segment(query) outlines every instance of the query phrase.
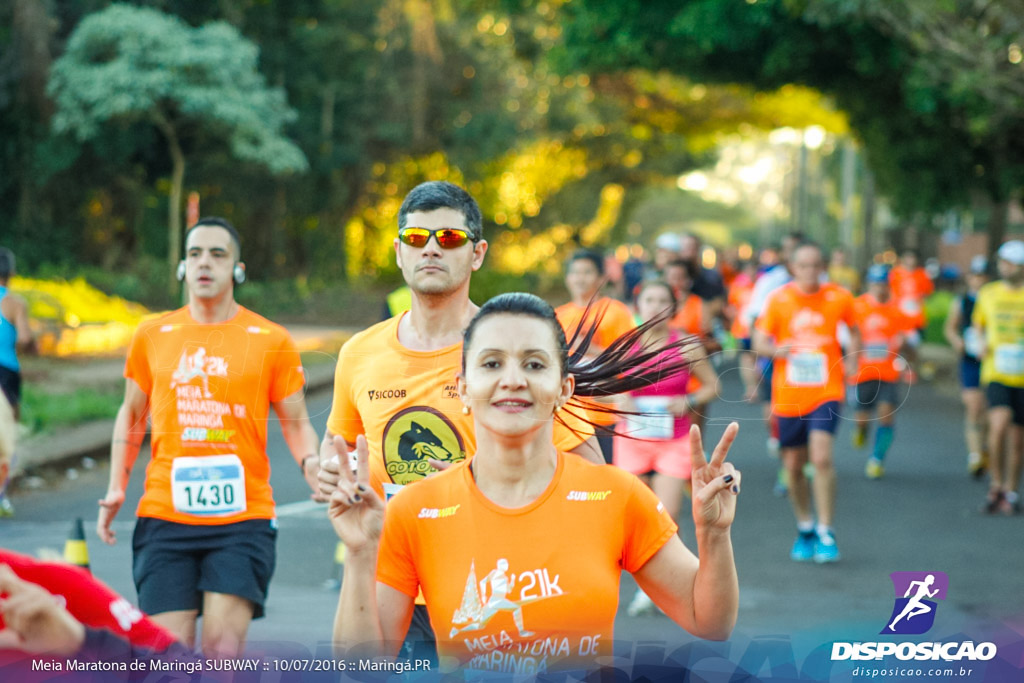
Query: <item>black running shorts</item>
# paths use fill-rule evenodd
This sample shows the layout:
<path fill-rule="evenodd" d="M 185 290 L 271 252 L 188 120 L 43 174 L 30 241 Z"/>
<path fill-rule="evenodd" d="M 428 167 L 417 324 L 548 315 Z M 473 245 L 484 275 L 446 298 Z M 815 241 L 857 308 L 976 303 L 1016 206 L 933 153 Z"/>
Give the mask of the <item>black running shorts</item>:
<path fill-rule="evenodd" d="M 152 518 L 140 517 L 137 521 L 133 537 L 133 573 L 141 611 L 150 615 L 164 612 L 196 609 L 202 612 L 202 593 L 207 592 L 230 594 L 249 600 L 254 606 L 254 618 L 262 618 L 269 583 L 275 567 L 276 523 L 270 519 L 250 520 L 224 525 L 188 525 Z"/>

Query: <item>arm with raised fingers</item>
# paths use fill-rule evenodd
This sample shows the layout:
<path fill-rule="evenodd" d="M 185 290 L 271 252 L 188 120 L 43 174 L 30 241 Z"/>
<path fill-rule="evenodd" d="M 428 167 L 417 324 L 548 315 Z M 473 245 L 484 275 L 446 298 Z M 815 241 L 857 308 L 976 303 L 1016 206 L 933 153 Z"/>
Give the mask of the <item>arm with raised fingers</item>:
<path fill-rule="evenodd" d="M 347 464 L 347 452 L 342 451 L 338 454 L 345 459 L 345 466 L 340 467 L 337 485 L 329 500 L 328 516 L 335 531 L 346 547 L 346 562 L 333 632 L 334 643 L 337 654 L 348 654 L 356 647 L 365 647 L 367 643 L 383 643 L 384 637 L 378 605 L 376 576 L 377 556 L 384 520 L 384 502 L 369 485 L 369 457 L 365 436 L 358 436 L 356 442 L 356 473 Z M 339 451 L 344 447 L 344 440 L 335 436 L 335 443 Z"/>
<path fill-rule="evenodd" d="M 699 428 L 692 426 L 690 433 L 692 472 L 692 508 L 699 559 L 680 540 L 678 536 L 674 536 L 634 575 L 639 585 L 666 614 L 689 632 L 699 637 L 717 640 L 728 638 L 737 620 L 739 589 L 730 533 L 735 514 L 737 496 L 740 490 L 740 472 L 725 460 L 738 430 L 738 423 L 730 423 L 708 462 L 705 457 Z"/>

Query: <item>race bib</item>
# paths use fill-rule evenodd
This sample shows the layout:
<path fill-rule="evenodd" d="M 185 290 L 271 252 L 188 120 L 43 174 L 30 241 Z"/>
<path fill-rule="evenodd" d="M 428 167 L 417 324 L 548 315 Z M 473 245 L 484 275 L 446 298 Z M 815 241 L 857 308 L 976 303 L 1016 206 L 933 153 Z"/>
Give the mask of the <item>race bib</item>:
<path fill-rule="evenodd" d="M 173 460 L 171 475 L 173 508 L 180 513 L 199 516 L 225 516 L 244 512 L 247 508 L 244 469 L 237 455 L 217 455 L 196 457 L 178 457 Z"/>
<path fill-rule="evenodd" d="M 1003 375 L 1016 376 L 1024 375 L 1024 345 L 1016 344 L 1001 344 L 996 347 L 994 354 L 994 367 L 996 372 Z"/>
<path fill-rule="evenodd" d="M 974 327 L 969 327 L 964 330 L 963 336 L 965 353 L 976 358 L 980 358 L 982 354 L 981 352 L 983 348 L 982 337 Z"/>
<path fill-rule="evenodd" d="M 404 485 L 387 482 L 383 484 L 383 488 L 385 495 L 385 502 L 387 502 L 403 488 L 404 488 Z"/>
<path fill-rule="evenodd" d="M 674 438 L 675 416 L 667 410 L 671 397 L 663 396 L 648 396 L 644 397 L 633 397 L 639 415 L 632 415 L 628 417 L 628 427 L 630 436 L 643 439 L 665 440 Z"/>
<path fill-rule="evenodd" d="M 864 356 L 867 361 L 883 361 L 889 359 L 889 348 L 887 342 L 874 342 L 865 344 L 864 349 Z"/>
<path fill-rule="evenodd" d="M 819 352 L 798 352 L 787 357 L 786 381 L 790 386 L 801 387 L 811 387 L 824 386 L 827 380 L 826 363 L 826 354 Z"/>

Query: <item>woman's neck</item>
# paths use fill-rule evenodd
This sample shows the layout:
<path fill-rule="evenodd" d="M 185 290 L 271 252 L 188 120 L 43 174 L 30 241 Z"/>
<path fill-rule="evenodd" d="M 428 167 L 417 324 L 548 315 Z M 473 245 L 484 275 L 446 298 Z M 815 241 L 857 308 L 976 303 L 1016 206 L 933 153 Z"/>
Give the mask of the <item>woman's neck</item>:
<path fill-rule="evenodd" d="M 496 504 L 508 508 L 519 508 L 532 503 L 548 488 L 557 466 L 557 453 L 553 444 L 552 424 L 549 422 L 525 442 L 520 438 L 510 438 L 495 434 L 478 424 L 476 429 L 478 449 L 471 463 L 471 468 L 478 488 L 484 496 Z"/>

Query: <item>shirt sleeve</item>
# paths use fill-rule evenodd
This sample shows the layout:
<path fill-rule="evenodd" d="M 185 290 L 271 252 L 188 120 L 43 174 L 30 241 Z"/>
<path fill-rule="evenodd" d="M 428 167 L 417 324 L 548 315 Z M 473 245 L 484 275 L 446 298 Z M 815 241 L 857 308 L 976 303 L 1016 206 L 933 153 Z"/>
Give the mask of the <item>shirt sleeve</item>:
<path fill-rule="evenodd" d="M 775 287 L 775 277 L 771 271 L 765 273 L 757 279 L 753 288 L 746 308 L 743 313 L 749 326 L 754 327 L 757 320 L 762 314 L 768 297 Z"/>
<path fill-rule="evenodd" d="M 927 296 L 933 293 L 935 288 L 934 283 L 928 276 L 927 273 L 923 271 L 919 271 L 920 281 L 920 289 L 922 296 Z"/>
<path fill-rule="evenodd" d="M 65 607 L 72 616 L 84 625 L 101 629 L 106 629 L 138 646 L 163 650 L 176 641 L 171 633 L 152 621 L 126 599 L 115 592 L 103 582 L 93 577 L 83 569 L 64 564 L 38 561 L 28 558 L 21 558 L 0 552 L 0 561 L 6 561 L 21 579 L 37 585 L 55 595 L 63 596 Z M 4 622 L 0 617 L 0 630 Z"/>
<path fill-rule="evenodd" d="M 285 334 L 280 348 L 276 351 L 273 365 L 274 371 L 271 380 L 269 395 L 271 403 L 276 403 L 301 390 L 305 384 L 305 376 L 300 355 L 295 344 L 290 335 Z"/>
<path fill-rule="evenodd" d="M 859 322 L 855 304 L 855 299 L 847 290 L 843 289 L 844 304 L 844 308 L 841 319 L 851 330 L 859 326 Z"/>
<path fill-rule="evenodd" d="M 124 378 L 133 380 L 140 387 L 145 394 L 150 394 L 152 389 L 152 377 L 147 352 L 147 334 L 148 326 L 139 326 L 132 338 L 127 355 L 124 373 Z"/>
<path fill-rule="evenodd" d="M 638 571 L 679 529 L 660 501 L 651 490 L 633 475 L 628 475 L 632 481 L 624 513 L 625 534 L 621 562 L 623 569 L 632 573 Z"/>
<path fill-rule="evenodd" d="M 418 595 L 420 583 L 414 559 L 408 525 L 415 517 L 409 507 L 403 504 L 402 495 L 404 491 L 399 493 L 389 502 L 378 553 L 377 570 L 377 581 L 414 598 Z"/>
<path fill-rule="evenodd" d="M 634 329 L 636 325 L 631 312 L 625 304 L 616 306 L 618 313 L 615 334 L 616 338 L 620 337 L 625 334 Z"/>
<path fill-rule="evenodd" d="M 351 381 L 352 353 L 347 342 L 340 351 L 335 373 L 333 398 L 331 410 L 326 425 L 328 430 L 334 434 L 341 435 L 348 443 L 353 443 L 358 435 L 363 434 L 364 430 L 358 408 L 352 399 L 351 388 Z"/>

